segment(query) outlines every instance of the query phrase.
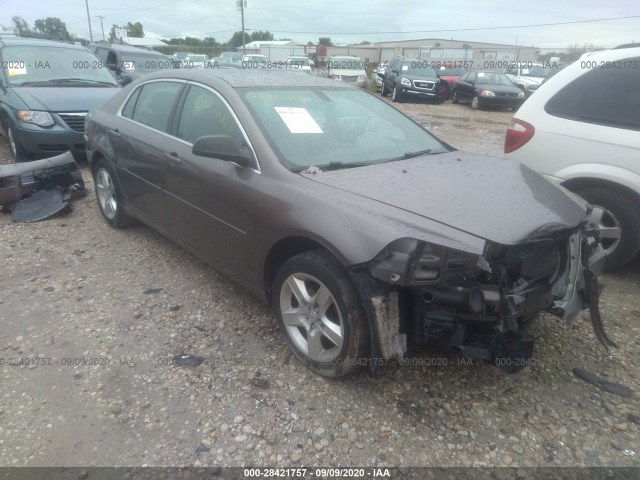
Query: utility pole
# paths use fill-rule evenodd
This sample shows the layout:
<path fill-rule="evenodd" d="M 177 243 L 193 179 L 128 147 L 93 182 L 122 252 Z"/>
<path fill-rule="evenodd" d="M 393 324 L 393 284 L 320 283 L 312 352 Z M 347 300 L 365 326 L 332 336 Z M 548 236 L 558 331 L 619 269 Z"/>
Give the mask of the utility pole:
<path fill-rule="evenodd" d="M 100 18 L 103 40 L 105 40 L 105 37 L 103 23 L 103 19 L 107 18 L 103 16 L 96 16 L 96 18 Z"/>
<path fill-rule="evenodd" d="M 246 46 L 244 20 L 244 9 L 247 5 L 246 0 L 237 0 L 237 5 L 241 13 L 242 29 L 243 52 L 243 57 L 246 53 Z"/>
<path fill-rule="evenodd" d="M 85 0 L 87 15 L 89 29 L 90 37 L 90 41 L 93 42 L 93 38 L 91 25 L 89 9 L 88 2 L 88 0 Z"/>

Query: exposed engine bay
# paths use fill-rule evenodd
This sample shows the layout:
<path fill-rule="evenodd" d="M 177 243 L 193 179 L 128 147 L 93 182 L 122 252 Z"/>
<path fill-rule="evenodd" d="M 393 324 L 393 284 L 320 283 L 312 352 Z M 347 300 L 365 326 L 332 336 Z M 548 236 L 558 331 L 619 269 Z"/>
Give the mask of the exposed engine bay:
<path fill-rule="evenodd" d="M 457 348 L 464 356 L 481 359 L 495 364 L 511 374 L 526 366 L 533 353 L 534 341 L 523 336 L 540 312 L 547 312 L 570 321 L 583 309 L 589 307 L 595 334 L 605 347 L 616 346 L 605 334 L 598 308 L 599 290 L 595 273 L 601 268 L 603 254 L 597 235 L 581 227 L 574 229 L 561 229 L 534 236 L 519 244 L 508 246 L 488 242 L 481 256 L 411 239 L 401 239 L 392 243 L 372 261 L 352 271 L 354 281 L 372 301 L 373 332 L 381 346 L 378 354 L 384 358 L 400 357 L 406 350 L 406 341 L 436 344 L 445 349 Z M 377 280 L 365 280 L 368 274 Z M 389 289 L 390 284 L 398 287 Z"/>

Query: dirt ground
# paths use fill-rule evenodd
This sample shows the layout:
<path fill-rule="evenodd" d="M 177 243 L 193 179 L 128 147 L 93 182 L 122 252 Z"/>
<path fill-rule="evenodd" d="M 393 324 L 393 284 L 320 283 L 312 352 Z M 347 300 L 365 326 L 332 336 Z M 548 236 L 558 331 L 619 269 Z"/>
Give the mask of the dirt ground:
<path fill-rule="evenodd" d="M 72 214 L 33 224 L 13 224 L 8 213 L 0 216 L 0 466 L 555 466 L 640 466 L 640 257 L 619 272 L 602 276 L 606 287 L 601 303 L 606 329 L 621 348 L 607 352 L 596 340 L 585 314 L 569 325 L 543 314 L 530 333 L 537 340 L 532 364 L 516 375 L 507 375 L 497 368 L 434 349 L 411 350 L 408 365 L 390 364 L 374 375 L 366 371 L 335 380 L 322 378 L 303 367 L 287 350 L 271 311 L 252 295 L 170 241 L 141 224 L 125 230 L 113 230 L 102 220 L 93 192 L 73 204 Z M 452 146 L 499 156 L 510 111 L 473 111 L 465 105 L 402 104 L 398 107 Z M 572 368 L 580 367 L 633 390 L 630 399 L 607 392 L 574 377 Z M 181 353 L 205 358 L 199 366 L 178 366 L 172 359 Z M 0 164 L 8 160 L 7 144 L 0 139 Z M 93 188 L 88 169 L 83 165 L 84 180 Z"/>

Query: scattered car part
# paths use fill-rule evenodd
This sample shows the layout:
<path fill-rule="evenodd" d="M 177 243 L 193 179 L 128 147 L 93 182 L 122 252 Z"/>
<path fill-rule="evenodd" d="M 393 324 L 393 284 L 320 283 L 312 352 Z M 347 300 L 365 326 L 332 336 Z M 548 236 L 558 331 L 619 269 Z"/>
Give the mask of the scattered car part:
<path fill-rule="evenodd" d="M 607 381 L 581 368 L 576 367 L 572 371 L 577 377 L 589 383 L 590 383 L 603 390 L 629 399 L 632 395 L 632 391 L 627 387 Z"/>
<path fill-rule="evenodd" d="M 11 210 L 14 221 L 31 222 L 42 220 L 69 208 L 69 200 L 86 195 L 85 184 L 78 166 L 71 153 L 67 153 L 51 158 L 15 164 L 0 165 L 0 206 Z"/>

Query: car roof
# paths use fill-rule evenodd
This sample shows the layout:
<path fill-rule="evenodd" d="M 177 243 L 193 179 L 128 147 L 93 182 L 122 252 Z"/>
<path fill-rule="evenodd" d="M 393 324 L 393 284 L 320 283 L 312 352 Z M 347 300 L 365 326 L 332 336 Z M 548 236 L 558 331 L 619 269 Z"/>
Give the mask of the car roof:
<path fill-rule="evenodd" d="M 40 39 L 36 38 L 22 37 L 0 37 L 0 46 L 53 46 L 63 48 L 68 48 L 80 50 L 85 50 L 85 47 L 81 45 L 77 45 L 71 42 L 59 40 Z"/>
<path fill-rule="evenodd" d="M 346 89 L 355 88 L 344 83 L 317 76 L 292 74 L 292 71 L 280 70 L 228 69 L 208 68 L 195 70 L 175 69 L 158 72 L 145 76 L 145 81 L 156 79 L 177 79 L 201 82 L 207 84 L 212 84 L 222 81 L 234 88 L 261 87 L 290 86 L 295 87 L 317 87 L 322 86 Z"/>

